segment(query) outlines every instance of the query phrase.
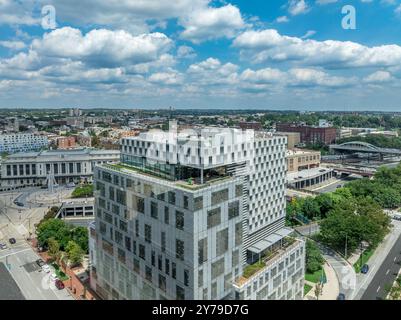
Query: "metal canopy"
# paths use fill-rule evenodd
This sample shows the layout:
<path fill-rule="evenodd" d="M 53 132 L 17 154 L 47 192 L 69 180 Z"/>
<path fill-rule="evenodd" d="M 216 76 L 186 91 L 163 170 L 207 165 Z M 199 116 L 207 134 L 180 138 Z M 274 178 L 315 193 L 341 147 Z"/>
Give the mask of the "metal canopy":
<path fill-rule="evenodd" d="M 248 250 L 254 253 L 259 254 L 266 250 L 268 248 L 293 232 L 293 229 L 286 227 L 283 228 L 270 235 L 264 239 L 251 246 Z"/>
<path fill-rule="evenodd" d="M 290 228 L 286 227 L 285 227 L 281 229 L 274 233 L 277 234 L 283 237 L 286 237 L 291 234 L 294 230 Z"/>

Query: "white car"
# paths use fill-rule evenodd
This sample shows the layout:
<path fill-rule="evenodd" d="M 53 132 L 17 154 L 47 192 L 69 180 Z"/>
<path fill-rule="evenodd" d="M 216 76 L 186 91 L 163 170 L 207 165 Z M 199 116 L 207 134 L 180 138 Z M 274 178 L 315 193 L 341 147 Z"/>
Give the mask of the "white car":
<path fill-rule="evenodd" d="M 46 273 L 50 273 L 51 269 L 50 269 L 49 265 L 46 264 L 42 266 L 42 271 Z"/>
<path fill-rule="evenodd" d="M 0 243 L 0 249 L 3 250 L 7 249 L 7 245 L 4 243 Z"/>
<path fill-rule="evenodd" d="M 52 282 L 55 282 L 58 278 L 56 274 L 54 273 L 52 274 L 51 274 L 50 278 Z"/>

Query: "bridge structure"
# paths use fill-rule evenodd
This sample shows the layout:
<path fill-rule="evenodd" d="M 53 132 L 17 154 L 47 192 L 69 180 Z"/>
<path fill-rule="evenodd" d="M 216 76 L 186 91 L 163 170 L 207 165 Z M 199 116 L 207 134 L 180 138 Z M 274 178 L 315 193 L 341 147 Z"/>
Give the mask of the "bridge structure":
<path fill-rule="evenodd" d="M 378 155 L 382 158 L 385 156 L 401 156 L 401 150 L 397 149 L 387 148 L 381 148 L 365 142 L 357 141 L 351 141 L 353 142 L 348 142 L 340 144 L 334 144 L 329 146 L 330 150 L 335 153 L 346 154 L 365 153 L 367 154 Z"/>

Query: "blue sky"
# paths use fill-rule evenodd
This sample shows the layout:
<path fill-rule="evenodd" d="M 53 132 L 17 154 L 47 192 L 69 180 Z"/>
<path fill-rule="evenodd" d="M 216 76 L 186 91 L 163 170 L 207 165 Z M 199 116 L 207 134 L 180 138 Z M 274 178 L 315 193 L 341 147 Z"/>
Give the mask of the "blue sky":
<path fill-rule="evenodd" d="M 245 108 L 289 110 L 388 110 L 401 111 L 401 0 L 252 0 L 177 0 L 173 2 L 168 0 L 0 0 L 0 107 L 16 108 L 25 107 L 104 107 L 127 108 L 223 108 L 230 109 Z M 347 5 L 355 7 L 356 29 L 344 29 L 342 8 Z M 52 29 L 43 28 L 42 8 L 47 5 L 54 6 L 56 27 Z"/>

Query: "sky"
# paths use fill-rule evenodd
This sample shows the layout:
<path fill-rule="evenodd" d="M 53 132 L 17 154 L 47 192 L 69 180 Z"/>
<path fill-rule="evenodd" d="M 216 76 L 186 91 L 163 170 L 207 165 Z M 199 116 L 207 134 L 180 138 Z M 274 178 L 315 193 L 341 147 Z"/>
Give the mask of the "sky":
<path fill-rule="evenodd" d="M 70 107 L 93 108 L 128 108 L 243 109 L 371 111 L 401 111 L 401 0 L 135 0 L 0 0 L 0 108 L 53 108 Z"/>

